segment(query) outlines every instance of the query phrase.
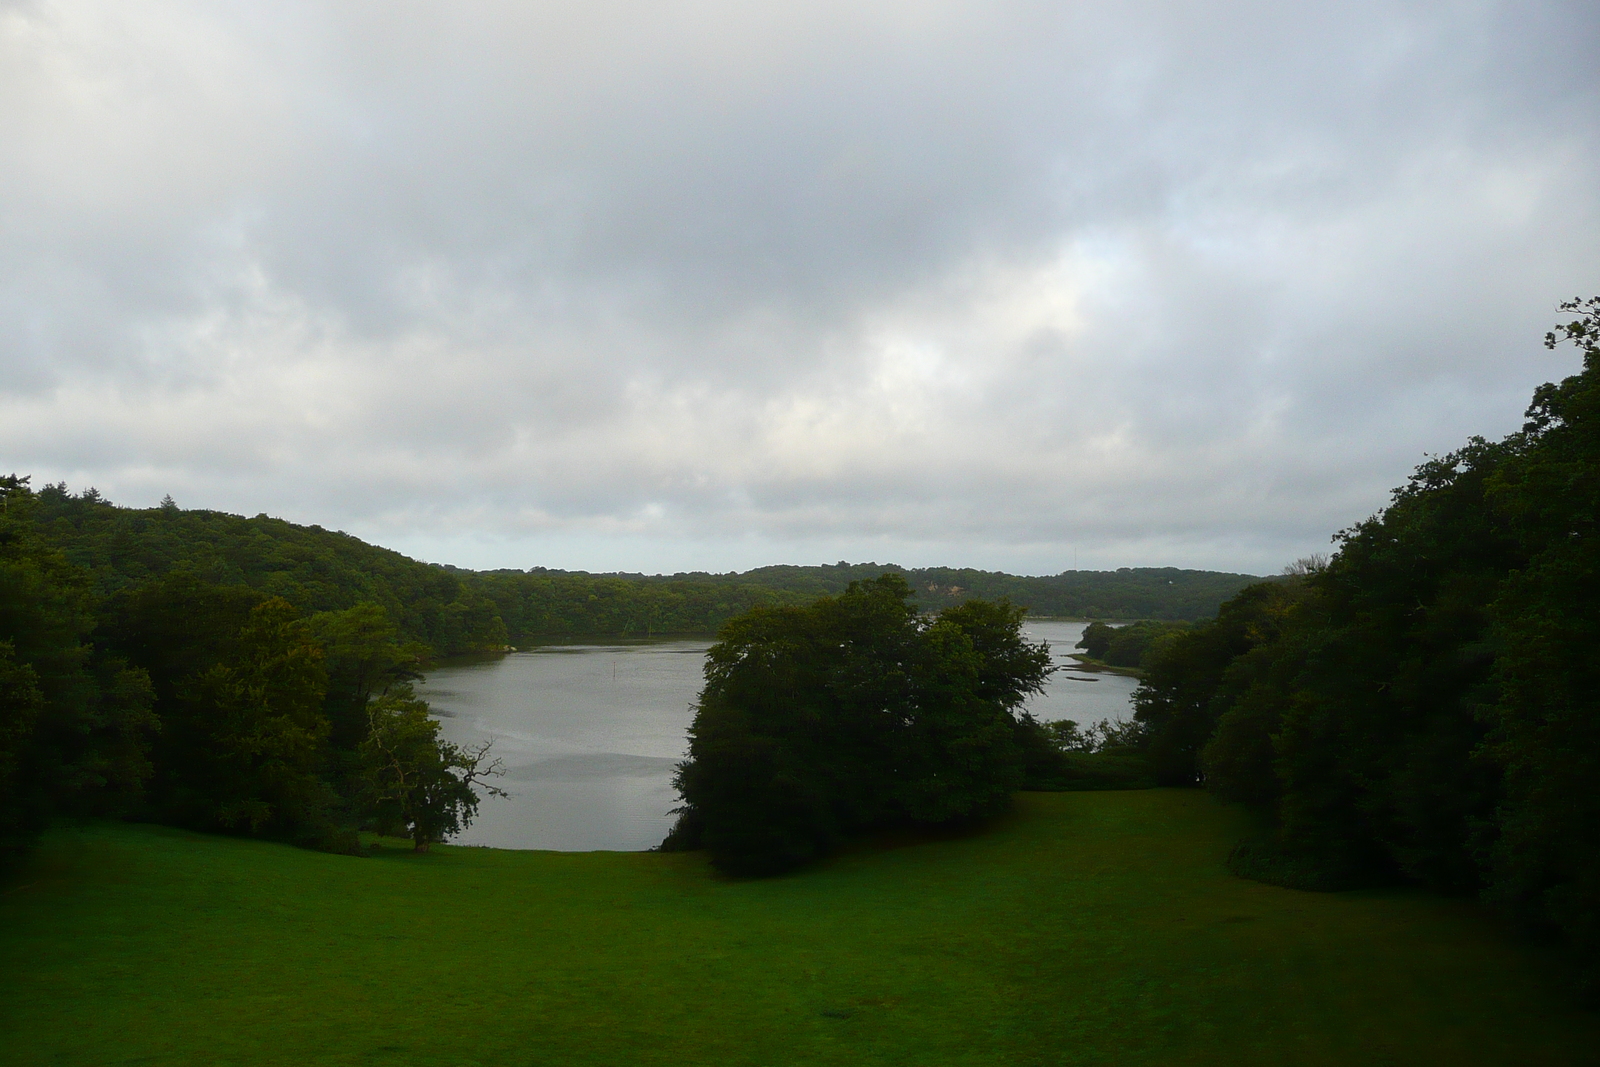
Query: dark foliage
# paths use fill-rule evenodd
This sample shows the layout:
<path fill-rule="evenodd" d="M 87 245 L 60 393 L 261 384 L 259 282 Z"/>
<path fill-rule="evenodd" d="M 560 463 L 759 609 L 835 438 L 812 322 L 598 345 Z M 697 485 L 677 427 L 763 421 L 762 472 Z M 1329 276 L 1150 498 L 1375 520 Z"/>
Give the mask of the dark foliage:
<path fill-rule="evenodd" d="M 739 875 L 783 872 L 827 854 L 848 836 L 895 826 L 945 824 L 984 817 L 1004 808 L 1025 774 L 1015 711 L 1027 695 L 1040 689 L 1048 671 L 1048 651 L 1020 638 L 1021 610 L 1003 602 L 966 601 L 928 620 L 910 603 L 911 589 L 897 574 L 852 583 L 842 595 L 801 607 L 756 609 L 729 622 L 708 657 L 705 684 L 690 735 L 690 756 L 675 779 L 685 805 L 667 848 L 706 847 L 720 868 Z"/>
<path fill-rule="evenodd" d="M 1004 598 L 1027 606 L 1033 614 L 1079 618 L 1187 620 L 1210 618 L 1221 602 L 1261 578 L 1249 575 L 1167 568 L 1120 568 L 1114 571 L 1067 571 L 1051 576 L 1022 576 L 964 568 L 904 568 L 890 564 L 840 562 L 834 565 L 765 567 L 733 575 L 689 574 L 661 580 L 629 575 L 636 580 L 661 582 L 688 580 L 753 586 L 812 597 L 841 594 L 852 581 L 869 580 L 883 573 L 902 574 L 926 610 L 935 610 L 970 598 L 995 600 Z"/>
<path fill-rule="evenodd" d="M 1117 630 L 1105 622 L 1096 620 L 1089 623 L 1084 630 L 1080 640 L 1075 647 L 1084 649 L 1087 656 L 1095 660 L 1104 660 Z"/>
<path fill-rule="evenodd" d="M 480 791 L 503 797 L 506 793 L 482 780 L 503 773 L 499 761 L 489 761 L 490 742 L 470 751 L 440 739 L 438 722 L 429 716 L 427 705 L 403 682 L 366 705 L 369 726 L 360 747 L 361 765 L 365 770 L 364 800 L 374 826 L 384 833 L 402 833 L 411 837 L 418 852 L 464 829 L 476 813 Z"/>
<path fill-rule="evenodd" d="M 1090 623 L 1076 647 L 1083 648 L 1089 659 L 1112 666 L 1131 669 L 1141 669 L 1154 648 L 1169 641 L 1188 628 L 1188 623 L 1150 620 L 1143 620 L 1122 626 L 1114 627 L 1099 621 Z"/>
<path fill-rule="evenodd" d="M 94 625 L 87 576 L 37 536 L 37 499 L 22 477 L 0 478 L 0 862 L 29 845 L 50 815 L 61 810 L 112 812 L 136 800 L 150 771 L 147 748 L 155 726 L 148 676 L 115 656 L 96 651 L 89 641 Z"/>
<path fill-rule="evenodd" d="M 1230 666 L 1240 657 L 1278 637 L 1301 595 L 1295 583 L 1275 582 L 1252 585 L 1223 605 L 1213 623 L 1173 635 L 1146 664 L 1146 674 L 1134 694 L 1135 718 L 1146 730 L 1146 745 L 1155 778 L 1161 785 L 1193 785 L 1201 780 L 1200 751 L 1213 734 L 1225 708 L 1217 699 Z"/>
<path fill-rule="evenodd" d="M 1350 885 L 1401 877 L 1447 891 L 1471 891 L 1481 884 L 1476 852 L 1498 802 L 1497 769 L 1482 757 L 1483 709 L 1493 703 L 1495 650 L 1490 604 L 1518 557 L 1504 525 L 1485 505 L 1486 484 L 1506 455 L 1505 447 L 1476 442 L 1460 452 L 1425 465 L 1384 514 L 1341 534 L 1342 549 L 1325 569 L 1283 582 L 1253 587 L 1223 606 L 1216 620 L 1179 638 L 1155 657 L 1135 698 L 1138 717 L 1150 727 L 1150 755 L 1163 784 L 1203 783 L 1223 797 L 1274 809 L 1277 831 L 1248 849 L 1256 868 L 1294 870 L 1296 884 Z"/>
<path fill-rule="evenodd" d="M 117 508 L 92 490 L 76 496 L 54 485 L 40 492 L 38 522 L 41 536 L 92 575 L 94 591 L 101 598 L 112 599 L 177 574 L 196 584 L 218 588 L 243 587 L 261 596 L 281 596 L 303 615 L 370 604 L 383 608 L 407 639 L 425 644 L 435 656 L 502 648 L 508 637 L 493 602 L 469 580 L 468 573 L 422 563 L 318 526 L 304 527 L 262 515 L 251 518 L 172 506 L 144 509 Z"/>
<path fill-rule="evenodd" d="M 1336 557 L 1284 582 L 1248 589 L 1222 607 L 1216 619 L 1158 649 L 1136 698 L 1160 781 L 1202 782 L 1220 795 L 1254 805 L 1269 816 L 1270 830 L 1236 850 L 1230 864 L 1243 874 L 1306 888 L 1339 888 L 1397 878 L 1452 892 L 1477 892 L 1510 908 L 1529 924 L 1560 932 L 1592 977 L 1600 977 L 1600 655 L 1600 300 L 1564 304 L 1574 318 L 1546 340 L 1575 342 L 1583 353 L 1582 373 L 1537 390 L 1523 431 L 1495 444 L 1475 438 L 1459 451 L 1424 463 L 1383 513 L 1340 534 Z"/>
<path fill-rule="evenodd" d="M 1490 895 L 1513 906 L 1527 920 L 1557 927 L 1592 965 L 1592 977 L 1600 984 L 1600 376 L 1600 297 L 1562 306 L 1575 317 L 1546 338 L 1547 347 L 1572 341 L 1583 354 L 1583 372 L 1537 390 L 1524 431 L 1525 446 L 1509 457 L 1489 487 L 1490 502 L 1522 546 L 1523 562 L 1503 583 L 1494 604 L 1496 700 L 1485 716 L 1491 732 L 1482 754 L 1503 770 L 1502 799 L 1494 821 L 1495 836 L 1484 846 Z"/>
<path fill-rule="evenodd" d="M 165 507 L 144 513 L 114 508 L 91 489 L 76 497 L 55 486 L 33 495 L 23 478 L 0 481 L 0 845 L 9 852 L 24 847 L 53 812 L 76 811 L 129 814 L 198 828 L 264 835 L 324 848 L 353 849 L 355 827 L 376 819 L 368 707 L 417 674 L 419 663 L 436 648 L 404 638 L 389 608 L 359 598 L 366 592 L 394 601 L 418 630 L 453 650 L 503 641 L 503 630 L 491 607 L 447 573 L 324 531 Z M 439 744 L 446 778 L 473 783 Z M 440 799 L 448 821 L 471 816 L 456 797 Z"/>
<path fill-rule="evenodd" d="M 1138 721 L 1122 722 L 1102 721 L 1086 729 L 1071 721 L 1037 722 L 1025 714 L 1018 719 L 1018 739 L 1024 753 L 1025 789 L 1044 791 L 1066 791 L 1149 788 L 1155 784 L 1145 746 L 1145 729 Z"/>
<path fill-rule="evenodd" d="M 1075 573 L 1039 578 L 944 568 L 910 570 L 873 564 L 762 568 L 741 574 L 599 575 L 542 569 L 475 572 L 419 562 L 319 526 L 300 526 L 260 514 L 252 518 L 180 508 L 169 501 L 151 510 L 115 507 L 92 488 L 76 496 L 57 484 L 39 492 L 35 520 L 41 538 L 90 574 L 95 596 L 107 599 L 178 572 L 216 586 L 242 586 L 289 601 L 302 614 L 348 610 L 362 604 L 380 606 L 395 623 L 403 640 L 424 647 L 432 656 L 449 656 L 572 636 L 708 633 L 752 607 L 806 604 L 822 595 L 837 595 L 855 580 L 888 572 L 904 574 L 928 611 L 972 599 L 1008 597 L 1039 614 L 1094 615 L 1115 618 L 1190 619 L 1208 617 L 1221 601 L 1255 579 L 1249 576 L 1160 568 Z"/>

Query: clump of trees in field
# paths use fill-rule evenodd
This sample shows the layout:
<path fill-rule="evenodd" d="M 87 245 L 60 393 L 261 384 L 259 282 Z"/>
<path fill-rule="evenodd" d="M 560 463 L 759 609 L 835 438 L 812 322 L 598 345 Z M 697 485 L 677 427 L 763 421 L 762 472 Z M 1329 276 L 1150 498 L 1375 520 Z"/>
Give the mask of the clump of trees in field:
<path fill-rule="evenodd" d="M 1557 932 L 1580 954 L 1592 979 L 1600 972 L 1600 298 L 1563 304 L 1571 319 L 1545 339 L 1549 347 L 1572 341 L 1583 353 L 1582 372 L 1536 391 L 1523 430 L 1497 443 L 1475 438 L 1459 451 L 1424 463 L 1383 512 L 1343 532 L 1332 560 L 1310 560 L 1286 580 L 1250 587 L 1223 605 L 1215 620 L 1178 635 L 1151 656 L 1135 699 L 1145 755 L 1157 782 L 1198 785 L 1271 814 L 1272 832 L 1237 849 L 1232 862 L 1241 873 L 1303 888 L 1335 888 L 1397 878 L 1499 902 L 1531 926 Z"/>
<path fill-rule="evenodd" d="M 892 827 L 942 825 L 977 819 L 1002 810 L 1025 779 L 1025 731 L 1039 726 L 1017 715 L 1025 697 L 1041 689 L 1050 669 L 1048 649 L 1021 637 L 1022 610 L 1005 602 L 967 601 L 930 617 L 918 613 L 903 577 L 891 574 L 851 584 L 843 594 L 802 607 L 759 609 L 730 621 L 709 653 L 705 684 L 690 733 L 690 753 L 675 779 L 685 805 L 664 849 L 706 847 L 718 867 L 733 874 L 774 874 L 826 855 L 851 836 Z"/>

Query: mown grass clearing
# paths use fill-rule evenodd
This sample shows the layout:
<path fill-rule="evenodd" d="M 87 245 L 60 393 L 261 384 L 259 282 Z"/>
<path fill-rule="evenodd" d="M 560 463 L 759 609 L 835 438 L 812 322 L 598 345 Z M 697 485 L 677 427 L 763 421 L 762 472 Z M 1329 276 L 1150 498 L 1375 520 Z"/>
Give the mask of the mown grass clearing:
<path fill-rule="evenodd" d="M 545 853 L 446 848 L 421 856 L 395 847 L 364 860 L 145 826 L 94 823 L 57 829 L 26 868 L 0 888 L 0 1061 L 9 1064 L 1263 1064 L 1571 1064 L 1594 1062 L 1600 1018 L 1572 1008 L 1553 959 L 1511 938 L 1474 905 L 1402 891 L 1310 895 L 1239 880 L 1222 867 L 1240 816 L 1196 790 L 1021 795 L 1016 813 L 982 835 L 856 852 L 795 876 L 763 881 L 718 880 L 697 854 Z"/>

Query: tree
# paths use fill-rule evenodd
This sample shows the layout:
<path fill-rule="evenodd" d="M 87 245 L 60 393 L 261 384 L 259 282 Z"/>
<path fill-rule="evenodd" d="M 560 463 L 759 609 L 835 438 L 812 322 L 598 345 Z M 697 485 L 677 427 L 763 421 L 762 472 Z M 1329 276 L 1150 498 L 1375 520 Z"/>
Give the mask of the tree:
<path fill-rule="evenodd" d="M 13 643 L 0 641 L 0 861 L 27 846 L 43 822 L 43 797 L 39 795 L 30 764 L 31 746 L 37 723 L 45 708 L 45 698 L 40 688 L 38 676 L 30 664 L 17 661 Z"/>
<path fill-rule="evenodd" d="M 69 810 L 109 813 L 133 804 L 151 770 L 147 753 L 154 728 L 149 677 L 116 657 L 95 649 L 89 641 L 95 623 L 88 575 L 39 537 L 36 519 L 38 501 L 23 477 L 0 477 L 0 861 L 26 848 L 53 812 Z"/>
<path fill-rule="evenodd" d="M 1092 621 L 1087 625 L 1075 647 L 1082 648 L 1091 659 L 1103 660 L 1109 648 L 1117 630 L 1103 621 Z"/>
<path fill-rule="evenodd" d="M 1114 629 L 1100 659 L 1113 666 L 1138 669 L 1144 666 L 1152 650 L 1163 647 L 1188 628 L 1188 623 L 1145 620 Z"/>
<path fill-rule="evenodd" d="M 1081 639 L 1075 647 L 1083 648 L 1090 659 L 1125 668 L 1142 668 L 1151 650 L 1170 643 L 1174 636 L 1187 630 L 1189 623 L 1152 620 L 1143 620 L 1114 628 L 1103 622 L 1091 622 L 1085 629 Z"/>
<path fill-rule="evenodd" d="M 368 602 L 340 611 L 319 612 L 308 619 L 308 633 L 322 651 L 328 676 L 325 710 L 331 725 L 330 741 L 336 752 L 356 751 L 365 739 L 369 724 L 368 704 L 394 687 L 421 677 L 420 666 L 428 652 L 420 643 L 403 641 L 396 623 L 382 606 Z"/>
<path fill-rule="evenodd" d="M 849 835 L 897 825 L 934 825 L 981 817 L 1004 808 L 1023 777 L 1016 712 L 1027 695 L 1041 689 L 1049 668 L 1048 650 L 1020 637 L 1021 610 L 1006 603 L 966 602 L 927 620 L 909 602 L 912 590 L 898 574 L 887 574 L 805 607 L 759 608 L 729 621 L 707 656 L 706 679 L 690 734 L 690 755 L 675 780 L 685 805 L 665 848 L 707 847 L 718 866 L 735 874 L 774 874 L 827 854 Z"/>
<path fill-rule="evenodd" d="M 488 761 L 492 741 L 468 751 L 438 738 L 439 724 L 428 716 L 428 706 L 403 684 L 368 704 L 369 728 L 360 750 L 367 773 L 369 808 L 374 825 L 382 832 L 402 831 L 413 840 L 415 850 L 422 851 L 465 829 L 477 812 L 479 790 L 494 796 L 506 796 L 504 791 L 483 781 L 504 773 L 499 760 Z"/>
<path fill-rule="evenodd" d="M 1216 622 L 1177 642 L 1152 670 L 1140 698 L 1155 741 L 1201 735 L 1214 722 L 1198 758 L 1207 786 L 1223 796 L 1263 806 L 1275 816 L 1275 835 L 1251 861 L 1272 877 L 1274 849 L 1296 884 L 1335 887 L 1394 876 L 1456 893 L 1475 891 L 1512 908 L 1527 922 L 1561 931 L 1596 981 L 1600 976 L 1600 639 L 1600 297 L 1562 304 L 1570 319 L 1546 337 L 1548 347 L 1573 341 L 1583 354 L 1582 372 L 1536 390 L 1523 430 L 1496 443 L 1473 437 L 1462 449 L 1422 464 L 1383 512 L 1341 533 L 1335 558 L 1302 560 L 1284 587 L 1302 594 L 1278 622 L 1239 630 L 1243 642 L 1216 642 L 1244 598 L 1225 605 Z"/>
<path fill-rule="evenodd" d="M 1143 742 L 1143 729 L 1137 721 L 1115 721 L 1103 719 L 1085 728 L 1073 720 L 1056 720 L 1039 724 L 1041 732 L 1053 749 L 1062 753 L 1093 754 L 1115 749 L 1135 748 Z"/>
<path fill-rule="evenodd" d="M 1498 799 L 1498 770 L 1475 755 L 1487 731 L 1480 710 L 1494 701 L 1491 605 L 1501 584 L 1523 557 L 1516 537 L 1485 496 L 1494 475 L 1522 445 L 1519 441 L 1492 443 L 1476 438 L 1454 453 L 1423 463 L 1383 513 L 1339 535 L 1340 551 L 1321 572 L 1306 578 L 1317 599 L 1309 630 L 1295 638 L 1304 650 L 1273 740 L 1281 791 L 1277 809 L 1285 845 L 1316 859 L 1336 885 L 1399 875 L 1440 890 L 1471 893 L 1482 883 L 1472 828 L 1490 820 Z"/>
<path fill-rule="evenodd" d="M 329 723 L 322 710 L 326 687 L 324 657 L 287 601 L 274 597 L 256 606 L 232 643 L 229 654 L 182 684 L 172 728 L 182 735 L 182 763 L 168 768 L 175 781 L 176 815 L 198 826 L 266 832 L 311 840 L 331 834 L 332 793 L 320 775 L 325 760 Z"/>
<path fill-rule="evenodd" d="M 1560 309 L 1573 318 L 1545 337 L 1548 348 L 1571 341 L 1582 352 L 1582 372 L 1536 391 L 1523 432 L 1527 444 L 1498 471 L 1488 486 L 1489 501 L 1504 515 L 1527 553 L 1526 562 L 1510 574 L 1493 603 L 1496 697 L 1484 713 L 1490 730 L 1482 752 L 1504 769 L 1503 794 L 1487 849 L 1490 898 L 1510 904 L 1525 920 L 1561 931 L 1586 963 L 1591 995 L 1600 989 L 1600 655 L 1600 438 L 1600 298 L 1565 302 Z"/>
<path fill-rule="evenodd" d="M 1202 777 L 1200 751 L 1211 737 L 1224 708 L 1215 701 L 1226 671 L 1235 658 L 1277 637 L 1298 598 L 1295 590 L 1282 581 L 1253 584 L 1222 605 L 1214 621 L 1178 633 L 1161 643 L 1147 664 L 1144 678 L 1134 694 L 1135 718 L 1146 729 L 1145 744 L 1157 782 L 1164 785 L 1197 785 Z"/>

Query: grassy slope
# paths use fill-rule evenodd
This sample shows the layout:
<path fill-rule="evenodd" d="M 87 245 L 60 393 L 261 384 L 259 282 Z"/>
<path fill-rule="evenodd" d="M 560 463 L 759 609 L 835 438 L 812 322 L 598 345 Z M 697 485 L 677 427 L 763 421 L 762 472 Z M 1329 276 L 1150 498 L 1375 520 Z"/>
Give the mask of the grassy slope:
<path fill-rule="evenodd" d="M 0 1058 L 6 1064 L 987 1064 L 1570 1064 L 1600 1045 L 1600 1019 L 1567 1008 L 1542 956 L 1511 941 L 1471 905 L 1402 892 L 1314 895 L 1233 879 L 1221 861 L 1238 828 L 1234 814 L 1197 791 L 1023 795 L 1018 813 L 984 836 L 858 853 L 797 877 L 739 884 L 711 878 L 697 855 L 523 853 L 459 848 L 354 859 L 156 828 L 95 824 L 55 831 L 30 868 L 0 891 Z"/>

